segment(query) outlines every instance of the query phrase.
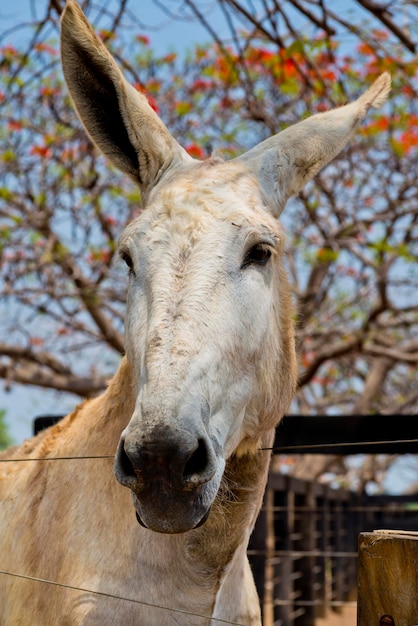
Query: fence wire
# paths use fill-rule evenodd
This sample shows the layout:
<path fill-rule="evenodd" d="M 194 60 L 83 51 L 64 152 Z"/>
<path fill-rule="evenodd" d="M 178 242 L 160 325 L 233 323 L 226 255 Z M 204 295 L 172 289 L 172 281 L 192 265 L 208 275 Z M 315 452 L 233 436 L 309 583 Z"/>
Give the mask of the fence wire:
<path fill-rule="evenodd" d="M 204 620 L 210 620 L 215 623 L 224 624 L 231 626 L 246 626 L 239 622 L 226 620 L 184 610 L 164 606 L 118 595 L 94 590 L 67 584 L 36 577 L 20 574 L 0 569 L 0 575 L 5 575 L 17 578 L 50 585 L 75 591 L 97 595 L 111 599 L 119 600 L 148 607 L 200 618 Z"/>
<path fill-rule="evenodd" d="M 365 448 L 370 447 L 384 445 L 398 445 L 403 443 L 408 444 L 418 444 L 418 438 L 412 439 L 382 440 L 369 441 L 347 442 L 340 443 L 336 442 L 325 444 L 324 443 L 307 445 L 301 444 L 290 446 L 280 446 L 261 448 L 258 451 L 271 451 L 280 454 L 286 453 L 293 454 L 297 454 L 299 450 L 303 448 L 304 455 L 308 450 L 314 452 L 320 449 L 331 449 L 337 447 L 342 447 L 347 449 L 361 446 Z M 67 456 L 53 457 L 34 457 L 29 458 L 23 457 L 19 458 L 5 459 L 0 458 L 0 463 L 40 461 L 53 461 L 76 460 L 101 459 L 114 459 L 116 454 L 110 454 L 106 455 Z"/>
<path fill-rule="evenodd" d="M 208 616 L 183 610 L 150 603 L 136 599 L 67 584 L 0 569 L 0 575 L 4 575 L 67 589 L 145 606 L 167 611 L 191 616 L 204 620 L 210 620 L 219 624 L 227 624 L 231 626 L 245 626 L 241 623 L 220 619 L 214 619 Z M 276 446 L 269 448 L 261 448 L 260 451 L 270 451 L 281 454 L 295 454 L 303 447 L 304 453 L 311 450 L 313 454 L 319 449 L 338 447 L 344 447 L 349 455 L 350 447 L 370 447 L 382 445 L 396 445 L 402 443 L 418 443 L 418 439 L 404 439 L 400 440 L 382 440 L 321 444 L 282 446 Z M 91 460 L 110 459 L 114 460 L 115 454 L 91 455 L 79 456 L 0 458 L 0 463 L 16 463 L 29 462 Z M 356 557 L 357 553 L 342 550 L 335 553 L 325 550 L 276 550 L 269 557 L 282 558 L 290 555 L 293 551 L 293 555 L 328 558 L 334 557 Z M 318 605 L 318 600 L 281 600 L 275 599 L 273 603 L 277 606 L 292 605 L 299 608 Z M 325 604 L 330 607 L 353 605 L 356 603 L 327 598 Z M 275 514 L 287 508 L 278 505 L 271 507 L 264 507 L 265 511 Z M 312 511 L 312 507 L 306 506 L 296 506 L 292 509 L 294 513 Z M 249 554 L 266 556 L 264 550 L 250 550 Z M 357 506 L 358 511 L 363 510 L 362 506 Z"/>

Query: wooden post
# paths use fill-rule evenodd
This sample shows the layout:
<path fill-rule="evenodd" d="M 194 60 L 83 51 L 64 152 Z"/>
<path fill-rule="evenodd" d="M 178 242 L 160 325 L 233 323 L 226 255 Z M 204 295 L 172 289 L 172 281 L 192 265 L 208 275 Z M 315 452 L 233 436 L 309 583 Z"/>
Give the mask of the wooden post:
<path fill-rule="evenodd" d="M 330 533 L 330 501 L 329 497 L 330 487 L 322 486 L 323 493 L 317 499 L 317 510 L 315 513 L 317 517 L 317 529 L 316 546 L 318 551 L 324 553 L 329 551 Z M 316 589 L 315 598 L 319 605 L 317 606 L 316 615 L 317 618 L 325 618 L 327 613 L 328 588 L 329 576 L 328 567 L 329 559 L 321 555 L 316 557 Z"/>
<path fill-rule="evenodd" d="M 378 530 L 370 533 L 361 533 L 359 539 L 358 586 L 358 626 L 377 626 L 391 623 L 395 626 L 413 626 L 418 625 L 418 532 L 395 531 L 382 531 Z"/>
<path fill-rule="evenodd" d="M 296 623 L 302 626 L 315 626 L 316 609 L 315 604 L 315 592 L 314 588 L 315 576 L 314 567 L 316 558 L 312 555 L 315 550 L 315 494 L 314 496 L 315 483 L 306 482 L 305 487 L 305 493 L 298 495 L 298 504 L 300 508 L 298 515 L 298 530 L 300 534 L 300 539 L 296 542 L 297 549 L 301 550 L 304 555 L 299 561 L 298 569 L 301 576 L 296 582 L 297 591 L 300 595 L 298 599 L 302 604 L 300 611 L 301 613 Z"/>
<path fill-rule="evenodd" d="M 267 523 L 267 515 L 265 506 L 267 495 L 267 490 L 264 497 L 263 507 L 261 509 L 251 536 L 247 552 L 253 574 L 256 587 L 260 601 L 261 606 L 263 607 L 265 600 L 266 566 L 266 545 Z"/>
<path fill-rule="evenodd" d="M 273 626 L 274 598 L 274 577 L 275 568 L 274 564 L 275 542 L 275 522 L 274 501 L 275 493 L 272 488 L 267 488 L 265 495 L 266 523 L 265 536 L 265 550 L 266 554 L 265 567 L 264 604 L 262 606 L 262 614 L 263 618 L 262 622 L 264 626 Z"/>
<path fill-rule="evenodd" d="M 276 582 L 273 589 L 273 599 L 274 605 L 273 624 L 292 626 L 294 625 L 293 614 L 293 594 L 294 578 L 293 573 L 294 562 L 291 557 L 292 547 L 292 539 L 295 528 L 295 494 L 290 485 L 291 480 L 286 477 L 284 489 L 276 492 L 274 501 L 276 506 L 280 508 L 280 515 L 276 516 L 275 530 L 276 540 L 276 551 L 283 553 L 276 559 L 274 570 L 274 579 Z"/>

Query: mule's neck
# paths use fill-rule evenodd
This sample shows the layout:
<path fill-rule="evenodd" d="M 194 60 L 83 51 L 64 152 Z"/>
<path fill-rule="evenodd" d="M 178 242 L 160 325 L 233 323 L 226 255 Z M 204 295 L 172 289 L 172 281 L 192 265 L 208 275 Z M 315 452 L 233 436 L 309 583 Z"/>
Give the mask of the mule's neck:
<path fill-rule="evenodd" d="M 82 429 L 78 428 L 78 432 L 82 431 L 81 440 L 78 444 L 84 448 L 94 446 L 93 454 L 115 454 L 122 431 L 127 425 L 134 410 L 136 398 L 132 370 L 126 358 L 123 358 L 116 373 L 110 381 L 106 390 L 103 394 L 96 398 L 86 401 L 77 407 L 69 417 L 68 425 L 71 429 L 71 422 L 76 422 L 79 418 L 82 422 Z"/>

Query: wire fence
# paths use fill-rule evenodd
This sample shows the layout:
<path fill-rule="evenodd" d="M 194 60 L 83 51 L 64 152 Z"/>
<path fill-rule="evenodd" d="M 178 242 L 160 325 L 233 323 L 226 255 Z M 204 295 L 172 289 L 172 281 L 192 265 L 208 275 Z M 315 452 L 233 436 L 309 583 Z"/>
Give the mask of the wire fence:
<path fill-rule="evenodd" d="M 418 497 L 361 496 L 350 492 L 270 472 L 264 504 L 260 513 L 248 550 L 263 611 L 263 625 L 268 626 L 313 626 L 317 618 L 325 616 L 329 609 L 339 611 L 341 607 L 355 605 L 357 538 L 359 532 L 381 528 L 393 528 L 398 524 L 403 528 L 418 529 L 417 519 Z M 214 620 L 208 616 L 99 591 L 0 569 L 0 575 L 8 576 L 146 606 L 175 613 L 181 613 L 220 625 L 246 626 L 240 623 L 220 619 Z M 418 445 L 418 439 L 363 441 L 304 445 L 304 451 L 317 452 L 338 447 L 346 449 L 348 454 L 354 449 L 370 453 L 382 446 L 403 444 Z M 113 459 L 115 454 L 79 456 L 0 458 L 0 463 L 10 463 Z M 276 446 L 261 449 L 270 450 L 275 454 L 297 454 L 301 445 Z"/>
<path fill-rule="evenodd" d="M 418 452 L 418 438 L 412 438 L 408 439 L 400 439 L 365 441 L 348 442 L 344 441 L 331 443 L 327 443 L 313 444 L 277 446 L 261 448 L 258 451 L 272 451 L 273 454 L 299 454 L 302 447 L 305 453 L 317 454 L 318 452 L 322 454 L 324 450 L 330 450 L 331 452 L 337 448 L 344 448 L 349 455 L 352 450 L 358 451 L 359 448 L 363 448 L 365 454 L 374 454 L 378 448 L 383 446 L 388 447 L 392 446 L 396 447 L 400 445 L 413 444 L 417 446 L 417 454 Z M 65 456 L 53 457 L 40 457 L 0 458 L 0 463 L 44 461 L 81 460 L 96 459 L 114 459 L 116 454 L 108 454 L 106 455 Z"/>
<path fill-rule="evenodd" d="M 251 539 L 248 552 L 255 576 L 263 613 L 263 626 L 313 626 L 319 618 L 325 618 L 331 612 L 340 612 L 342 607 L 356 607 L 358 543 L 358 533 L 378 529 L 401 528 L 407 530 L 418 530 L 418 494 L 400 496 L 382 495 L 370 496 L 341 489 L 334 489 L 327 485 L 297 479 L 270 471 L 263 505 Z"/>
<path fill-rule="evenodd" d="M 239 622 L 231 621 L 218 618 L 214 618 L 185 610 L 164 606 L 152 603 L 105 592 L 85 588 L 31 576 L 16 573 L 0 569 L 0 575 L 10 576 L 16 578 L 45 584 L 89 594 L 104 597 L 110 599 L 117 600 L 162 610 L 172 613 L 176 613 L 203 619 L 207 623 L 209 619 L 216 626 L 216 624 L 226 624 L 232 626 L 246 626 Z"/>

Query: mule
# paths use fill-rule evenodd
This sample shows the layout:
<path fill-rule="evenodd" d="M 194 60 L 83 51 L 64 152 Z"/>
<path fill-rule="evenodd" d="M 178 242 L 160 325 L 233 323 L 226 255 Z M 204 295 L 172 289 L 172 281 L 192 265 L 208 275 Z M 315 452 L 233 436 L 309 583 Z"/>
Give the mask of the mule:
<path fill-rule="evenodd" d="M 119 251 L 129 270 L 125 333 L 126 355 L 104 394 L 82 404 L 61 422 L 2 456 L 16 463 L 0 463 L 1 479 L 0 613 L 2 626 L 35 625 L 213 626 L 227 623 L 252 626 L 261 625 L 260 606 L 246 554 L 248 541 L 263 499 L 275 426 L 286 411 L 296 388 L 296 364 L 290 290 L 283 264 L 284 235 L 277 219 L 287 201 L 345 146 L 370 107 L 382 105 L 390 88 L 390 77 L 384 73 L 357 101 L 340 108 L 313 116 L 273 136 L 241 156 L 226 162 L 216 155 L 202 161 L 194 160 L 174 139 L 143 96 L 128 83 L 74 1 L 68 0 L 62 19 L 61 44 L 64 75 L 78 115 L 94 143 L 118 167 L 140 185 L 144 211 L 120 234 Z M 115 459 L 103 458 L 67 458 L 112 455 L 116 449 Z"/>

